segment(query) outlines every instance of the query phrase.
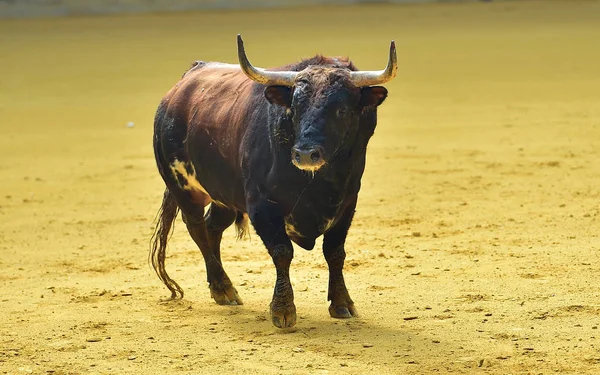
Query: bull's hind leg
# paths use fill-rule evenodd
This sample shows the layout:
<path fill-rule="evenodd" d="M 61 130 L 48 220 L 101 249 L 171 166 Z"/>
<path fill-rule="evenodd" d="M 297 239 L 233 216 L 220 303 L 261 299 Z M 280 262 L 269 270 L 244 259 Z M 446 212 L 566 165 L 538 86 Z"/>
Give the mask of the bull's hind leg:
<path fill-rule="evenodd" d="M 179 208 L 190 235 L 200 249 L 206 264 L 207 278 L 212 296 L 218 304 L 241 304 L 242 302 L 220 262 L 220 243 L 222 231 L 231 224 L 235 218 L 235 212 L 231 220 L 231 214 L 223 210 L 210 210 L 205 220 L 204 209 L 211 201 L 211 197 L 198 180 L 195 169 L 186 151 L 187 123 L 168 113 L 168 101 L 163 100 L 157 111 L 155 119 L 154 150 L 158 169 L 167 187 L 159 215 L 159 224 L 154 235 L 150 256 L 153 265 L 159 277 L 171 291 L 172 298 L 183 297 L 183 290 L 168 275 L 165 268 L 166 244 Z"/>
<path fill-rule="evenodd" d="M 217 261 L 222 265 L 220 251 L 220 246 L 223 232 L 235 221 L 237 215 L 237 211 L 212 203 L 205 218 L 208 242 L 212 252 Z M 223 270 L 224 277 L 219 281 L 212 283 L 209 280 L 212 297 L 220 304 L 231 304 L 235 302 L 239 305 L 243 303 L 236 290 Z"/>
<path fill-rule="evenodd" d="M 184 156 L 173 160 L 169 165 L 170 174 L 165 173 L 165 181 L 168 185 L 182 213 L 183 219 L 190 235 L 199 248 L 205 261 L 208 282 L 212 298 L 220 305 L 236 304 L 240 305 L 242 302 L 220 262 L 220 241 L 223 230 L 229 226 L 235 218 L 235 211 L 232 219 L 228 209 L 211 208 L 206 218 L 204 214 L 206 206 L 211 202 L 211 198 L 196 178 L 195 170 L 190 162 L 186 161 Z"/>
<path fill-rule="evenodd" d="M 213 253 L 219 262 L 221 262 L 220 247 L 223 232 L 235 221 L 237 214 L 235 210 L 212 203 L 205 217 L 209 243 Z"/>
<path fill-rule="evenodd" d="M 347 235 L 354 213 L 354 203 L 339 220 L 329 231 L 325 233 L 323 243 L 323 252 L 329 268 L 329 276 L 328 299 L 331 303 L 329 309 L 330 315 L 335 318 L 350 318 L 358 315 L 354 303 L 350 297 L 344 281 L 343 272 L 343 267 L 346 256 L 344 246 Z"/>
<path fill-rule="evenodd" d="M 232 283 L 223 268 L 219 259 L 211 245 L 211 242 L 215 243 L 220 243 L 220 232 L 218 236 L 218 242 L 216 240 L 214 230 L 210 235 L 207 226 L 207 220 L 204 216 L 204 207 L 195 205 L 191 206 L 180 206 L 182 213 L 183 219 L 190 235 L 194 241 L 199 247 L 205 261 L 208 282 L 212 297 L 217 303 L 222 305 L 235 304 L 241 305 L 242 301 Z"/>

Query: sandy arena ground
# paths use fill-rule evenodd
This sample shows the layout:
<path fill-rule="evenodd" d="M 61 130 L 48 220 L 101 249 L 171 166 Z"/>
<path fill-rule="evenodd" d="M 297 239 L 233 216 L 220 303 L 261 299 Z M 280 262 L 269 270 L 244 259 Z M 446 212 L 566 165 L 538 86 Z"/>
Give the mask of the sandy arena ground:
<path fill-rule="evenodd" d="M 506 2 L 396 6 L 378 5 L 342 8 L 8 21 L 0 21 L 0 268 L 0 372 L 4 374 L 252 374 L 596 374 L 600 373 L 600 238 L 600 1 L 516 1 Z M 297 250 L 292 269 L 299 319 L 295 329 L 283 332 L 272 325 L 267 313 L 275 276 L 271 260 L 255 233 L 250 241 L 236 242 L 232 228 L 225 233 L 223 263 L 246 304 L 238 307 L 217 306 L 208 295 L 203 260 L 179 219 L 169 251 L 168 270 L 187 292 L 183 301 L 161 301 L 169 294 L 146 263 L 153 219 L 164 187 L 155 167 L 151 146 L 152 118 L 159 100 L 195 58 L 235 62 L 235 34 L 242 32 L 250 59 L 257 65 L 274 66 L 317 53 L 348 55 L 363 69 L 382 69 L 390 39 L 398 41 L 400 76 L 388 86 L 391 95 L 380 109 L 380 123 L 370 145 L 357 214 L 347 245 L 346 282 L 362 316 L 355 320 L 331 320 L 326 303 L 327 271 L 321 252 Z"/>

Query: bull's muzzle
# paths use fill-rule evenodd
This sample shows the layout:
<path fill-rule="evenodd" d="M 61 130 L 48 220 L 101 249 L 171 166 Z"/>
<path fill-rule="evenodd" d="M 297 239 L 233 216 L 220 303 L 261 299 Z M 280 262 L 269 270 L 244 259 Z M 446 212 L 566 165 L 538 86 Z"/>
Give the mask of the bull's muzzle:
<path fill-rule="evenodd" d="M 293 164 L 298 168 L 302 170 L 311 171 L 315 171 L 322 167 L 325 163 L 324 156 L 324 150 L 322 146 L 299 147 L 294 146 L 292 149 L 291 159 Z"/>

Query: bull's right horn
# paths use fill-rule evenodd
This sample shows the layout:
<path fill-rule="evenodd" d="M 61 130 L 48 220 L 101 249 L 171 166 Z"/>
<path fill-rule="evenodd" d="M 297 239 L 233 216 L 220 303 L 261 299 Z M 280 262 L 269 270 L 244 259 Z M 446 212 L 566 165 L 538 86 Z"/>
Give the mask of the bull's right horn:
<path fill-rule="evenodd" d="M 395 43 L 392 39 L 390 46 L 389 59 L 386 68 L 380 71 L 355 71 L 351 72 L 351 78 L 353 83 L 358 87 L 377 85 L 382 84 L 389 81 L 395 77 L 397 72 L 397 60 Z"/>
<path fill-rule="evenodd" d="M 298 73 L 293 71 L 268 71 L 264 69 L 254 67 L 249 61 L 245 53 L 243 41 L 239 33 L 237 37 L 238 55 L 239 62 L 243 72 L 252 80 L 265 85 L 278 85 L 290 87 L 294 85 L 295 79 Z"/>

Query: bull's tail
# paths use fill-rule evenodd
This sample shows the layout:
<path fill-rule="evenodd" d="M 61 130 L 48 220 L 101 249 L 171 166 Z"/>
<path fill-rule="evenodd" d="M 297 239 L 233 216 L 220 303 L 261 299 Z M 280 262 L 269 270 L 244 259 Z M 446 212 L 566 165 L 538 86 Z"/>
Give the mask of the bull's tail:
<path fill-rule="evenodd" d="M 179 209 L 171 192 L 166 188 L 164 194 L 162 204 L 157 214 L 156 220 L 156 226 L 150 242 L 150 249 L 149 260 L 159 278 L 171 292 L 171 299 L 183 298 L 184 293 L 180 286 L 167 274 L 165 267 L 165 263 L 167 243 L 173 231 L 174 226 L 174 222 L 177 216 Z"/>
<path fill-rule="evenodd" d="M 238 211 L 237 214 L 235 221 L 236 231 L 238 241 L 239 240 L 249 237 L 249 219 L 247 214 Z"/>

